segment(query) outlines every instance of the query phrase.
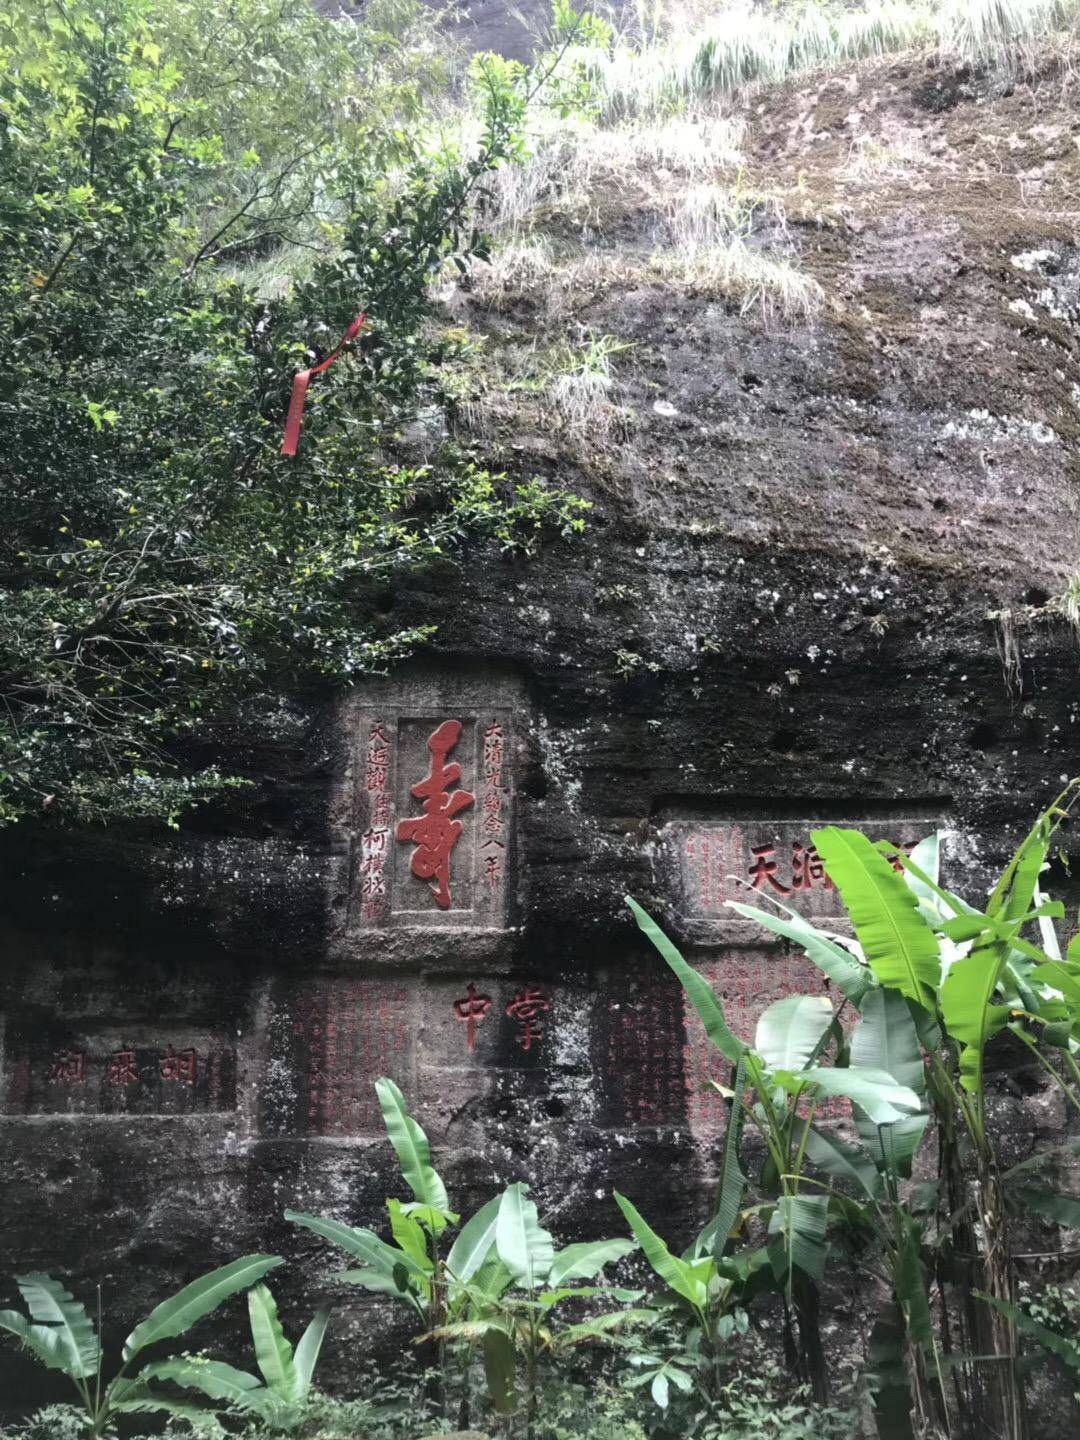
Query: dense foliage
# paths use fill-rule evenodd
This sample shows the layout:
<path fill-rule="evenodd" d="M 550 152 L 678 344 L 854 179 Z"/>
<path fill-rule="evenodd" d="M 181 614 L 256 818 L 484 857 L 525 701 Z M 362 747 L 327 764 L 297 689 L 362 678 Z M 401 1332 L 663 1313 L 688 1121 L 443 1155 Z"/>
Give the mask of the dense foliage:
<path fill-rule="evenodd" d="M 476 76 L 483 132 L 475 145 L 430 141 L 420 121 L 439 76 L 414 13 L 372 5 L 366 25 L 316 18 L 306 0 L 152 4 L 147 0 L 75 0 L 62 6 L 7 7 L 0 16 L 0 410 L 5 437 L 0 496 L 5 520 L 0 546 L 0 820 L 33 813 L 171 815 L 226 781 L 214 769 L 184 770 L 182 746 L 239 697 L 288 678 L 344 682 L 384 665 L 430 632 L 372 619 L 371 586 L 480 538 L 515 547 L 549 520 L 566 530 L 581 525 L 577 503 L 531 482 L 514 486 L 448 452 L 419 467 L 394 460 L 393 439 L 438 388 L 439 366 L 453 355 L 430 324 L 429 282 L 450 259 L 465 267 L 484 242 L 468 225 L 471 193 L 481 175 L 515 155 L 523 104 L 514 76 L 493 61 Z M 292 374 L 329 350 L 360 309 L 370 317 L 351 354 L 313 386 L 298 458 L 278 453 Z"/>

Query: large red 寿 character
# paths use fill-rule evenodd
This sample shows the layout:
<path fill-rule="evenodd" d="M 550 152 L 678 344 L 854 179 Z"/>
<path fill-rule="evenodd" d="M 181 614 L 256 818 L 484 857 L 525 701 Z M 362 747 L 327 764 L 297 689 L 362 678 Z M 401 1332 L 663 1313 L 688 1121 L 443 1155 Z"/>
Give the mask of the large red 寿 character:
<path fill-rule="evenodd" d="M 461 767 L 455 761 L 447 764 L 446 757 L 458 742 L 463 728 L 461 721 L 449 720 L 439 726 L 427 741 L 432 757 L 428 777 L 410 788 L 411 795 L 423 801 L 423 816 L 397 822 L 396 837 L 399 842 L 413 842 L 417 847 L 411 858 L 411 871 L 420 879 L 437 881 L 432 893 L 440 909 L 450 908 L 449 864 L 451 851 L 462 833 L 463 827 L 453 816 L 475 803 L 475 795 L 462 789 L 450 793 L 448 787 L 461 779 Z"/>

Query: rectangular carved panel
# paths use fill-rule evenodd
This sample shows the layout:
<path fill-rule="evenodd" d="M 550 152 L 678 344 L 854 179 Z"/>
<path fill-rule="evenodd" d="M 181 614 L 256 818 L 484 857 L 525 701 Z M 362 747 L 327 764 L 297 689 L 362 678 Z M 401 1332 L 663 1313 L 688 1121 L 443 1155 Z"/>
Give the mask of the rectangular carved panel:
<path fill-rule="evenodd" d="M 511 713 L 498 705 L 484 710 L 448 707 L 413 714 L 398 705 L 358 708 L 355 774 L 355 809 L 350 910 L 353 924 L 361 929 L 396 927 L 450 928 L 468 926 L 505 927 L 512 852 L 513 795 Z"/>
<path fill-rule="evenodd" d="M 294 983 L 278 995 L 269 1026 L 269 1060 L 261 1091 L 262 1132 L 271 1135 L 361 1136 L 383 1132 L 374 1082 L 382 1075 L 394 1079 L 405 1091 L 409 1090 L 415 1032 L 415 988 L 387 977 L 360 978 L 329 976 Z"/>
<path fill-rule="evenodd" d="M 145 1030 L 95 1029 L 91 1031 L 17 1024 L 8 1029 L 5 1044 L 4 1113 L 12 1115 L 85 1114 L 178 1115 L 223 1112 L 236 1108 L 236 1060 L 234 1046 L 223 1037 L 194 1029 L 172 1029 L 148 1035 Z"/>
<path fill-rule="evenodd" d="M 663 864 L 675 885 L 679 914 L 695 928 L 746 927 L 728 907 L 728 902 L 756 903 L 773 897 L 810 918 L 842 917 L 844 908 L 812 842 L 810 833 L 826 822 L 811 820 L 771 820 L 729 821 L 679 819 L 667 823 L 661 832 Z M 887 841 L 910 851 L 916 843 L 939 827 L 940 821 L 899 817 L 888 820 L 836 822 L 861 831 L 874 841 Z"/>

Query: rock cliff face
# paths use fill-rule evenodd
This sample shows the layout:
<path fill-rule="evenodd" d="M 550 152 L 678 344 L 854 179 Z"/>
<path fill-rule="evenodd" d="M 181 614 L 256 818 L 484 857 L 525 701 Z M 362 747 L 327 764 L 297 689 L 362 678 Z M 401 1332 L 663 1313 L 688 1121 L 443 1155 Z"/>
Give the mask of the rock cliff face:
<path fill-rule="evenodd" d="M 713 981 L 743 1034 L 771 998 L 818 985 L 809 965 L 728 918 L 737 879 L 821 915 L 836 905 L 808 845 L 816 821 L 855 822 L 900 843 L 945 828 L 947 879 L 976 895 L 1042 801 L 1080 768 L 1076 640 L 1065 624 L 1033 613 L 1063 588 L 1079 554 L 1076 185 L 1080 163 L 1073 80 L 1051 71 L 1003 93 L 919 57 L 834 73 L 753 97 L 721 147 L 715 127 L 680 147 L 586 148 L 589 164 L 554 164 L 492 272 L 445 296 L 447 325 L 484 337 L 469 392 L 401 443 L 423 447 L 445 425 L 490 465 L 568 483 L 595 503 L 584 539 L 545 542 L 531 561 L 479 555 L 461 570 L 427 574 L 373 602 L 396 623 L 438 619 L 438 641 L 402 671 L 345 697 L 275 696 L 249 708 L 222 739 L 222 756 L 256 787 L 175 834 L 14 832 L 3 837 L 2 1270 L 52 1268 L 87 1295 L 100 1280 L 114 1331 L 179 1282 L 246 1249 L 280 1250 L 286 1303 L 313 1304 L 333 1264 L 280 1218 L 288 1205 L 375 1225 L 395 1174 L 374 1106 L 373 1078 L 395 1076 L 428 1130 L 460 1210 L 524 1177 L 561 1238 L 621 1231 L 610 1190 L 623 1189 L 677 1239 L 702 1220 L 724 1114 L 703 1088 L 711 1057 L 672 986 L 627 919 L 624 891 L 648 903 Z M 737 259 L 685 243 L 698 189 L 720 177 L 755 192 Z M 1003 1075 L 997 1110 L 1011 1155 L 1064 1125 L 1054 1102 Z M 356 1337 L 388 1322 L 381 1301 L 349 1297 L 331 1330 L 328 1374 L 348 1374 Z M 5 1351 L 3 1396 L 18 1405 L 43 1393 L 30 1367 Z M 868 1333 L 857 1295 L 838 1310 L 838 1335 Z"/>

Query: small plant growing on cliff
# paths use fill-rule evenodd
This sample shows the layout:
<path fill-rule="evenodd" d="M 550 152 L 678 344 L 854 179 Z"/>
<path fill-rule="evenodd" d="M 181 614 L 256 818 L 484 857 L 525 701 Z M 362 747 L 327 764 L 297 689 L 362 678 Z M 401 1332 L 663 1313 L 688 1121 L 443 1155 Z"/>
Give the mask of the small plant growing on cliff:
<path fill-rule="evenodd" d="M 197 1279 L 157 1307 L 131 1333 L 124 1343 L 121 1365 L 109 1382 L 104 1381 L 101 1340 L 84 1306 L 55 1279 L 40 1272 L 15 1278 L 30 1315 L 11 1310 L 0 1311 L 0 1328 L 15 1336 L 43 1366 L 64 1373 L 76 1388 L 92 1440 L 105 1434 L 119 1416 L 159 1412 L 181 1419 L 204 1418 L 205 1412 L 164 1395 L 153 1387 L 153 1380 L 174 1378 L 167 1371 L 171 1361 L 154 1361 L 131 1373 L 146 1351 L 158 1342 L 181 1335 L 233 1295 L 259 1282 L 268 1271 L 281 1263 L 280 1257 L 256 1254 L 244 1256 Z"/>
<path fill-rule="evenodd" d="M 307 1417 L 314 1373 L 330 1316 L 326 1309 L 317 1312 L 294 1349 L 283 1332 L 272 1292 L 261 1282 L 248 1292 L 249 1315 L 256 1362 L 263 1381 L 224 1362 L 197 1356 L 184 1356 L 155 1365 L 155 1378 L 200 1391 L 212 1400 L 226 1402 L 231 1408 L 257 1418 L 270 1432 L 286 1434 L 296 1431 Z"/>

